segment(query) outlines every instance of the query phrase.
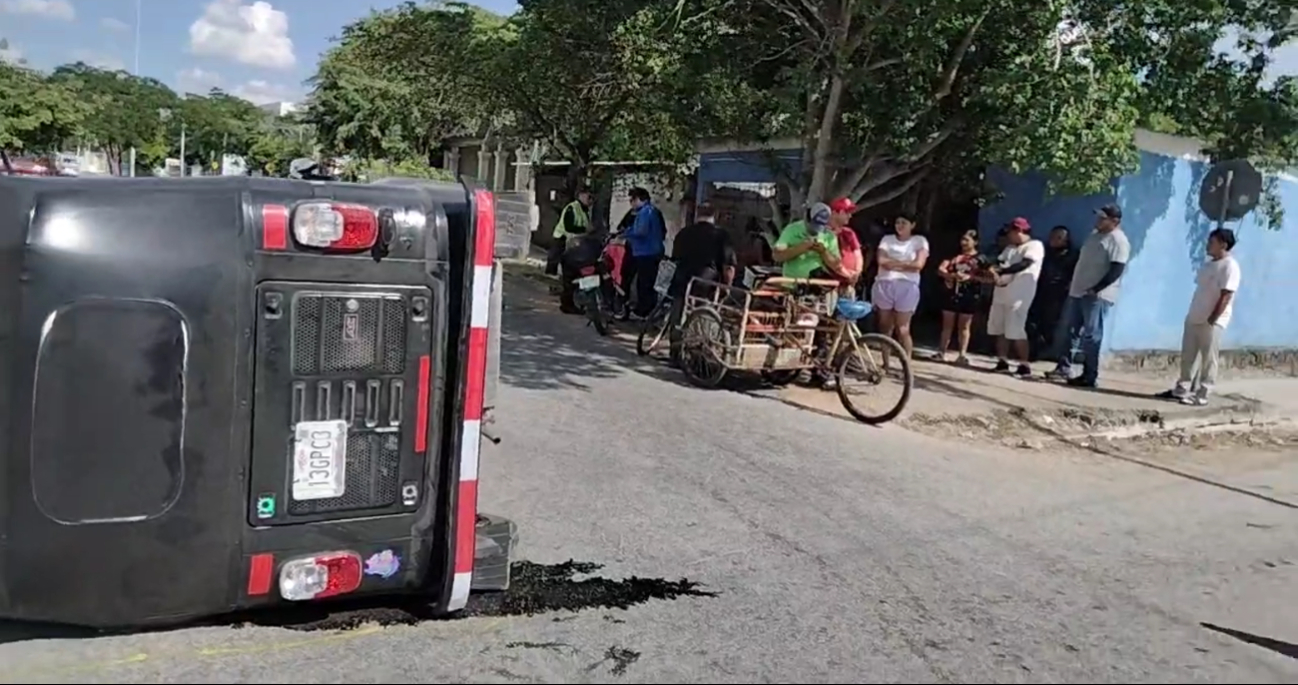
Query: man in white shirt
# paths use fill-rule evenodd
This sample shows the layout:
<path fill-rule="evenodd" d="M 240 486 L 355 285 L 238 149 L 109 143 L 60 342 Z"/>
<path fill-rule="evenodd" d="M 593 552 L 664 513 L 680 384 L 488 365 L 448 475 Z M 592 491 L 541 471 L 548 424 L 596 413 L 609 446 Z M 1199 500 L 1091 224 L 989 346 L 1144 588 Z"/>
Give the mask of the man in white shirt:
<path fill-rule="evenodd" d="M 1000 256 L 998 264 L 991 269 L 997 278 L 987 325 L 988 334 L 996 337 L 998 361 L 995 371 L 1010 372 L 1009 358 L 1012 344 L 1015 359 L 1019 362 L 1014 375 L 1026 378 L 1031 376 L 1027 327 L 1028 314 L 1035 294 L 1045 252 L 1044 244 L 1030 236 L 1030 223 L 1020 216 L 1007 225 L 1006 237 L 1008 245 Z"/>
<path fill-rule="evenodd" d="M 1206 405 L 1216 379 L 1221 338 L 1232 316 L 1234 296 L 1240 286 L 1241 272 L 1239 264 L 1230 254 L 1237 241 L 1233 230 L 1220 228 L 1209 233 L 1207 245 L 1208 259 L 1198 271 L 1195 290 L 1185 321 L 1182 340 L 1180 377 L 1172 390 L 1161 393 L 1160 397 L 1178 400 L 1185 404 L 1200 406 Z"/>

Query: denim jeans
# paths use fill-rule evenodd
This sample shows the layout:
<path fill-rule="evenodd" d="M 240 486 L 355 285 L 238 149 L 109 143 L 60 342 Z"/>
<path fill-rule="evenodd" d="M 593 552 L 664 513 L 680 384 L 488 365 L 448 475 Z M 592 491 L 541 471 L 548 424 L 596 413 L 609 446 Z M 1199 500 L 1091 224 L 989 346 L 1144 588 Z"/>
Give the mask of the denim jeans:
<path fill-rule="evenodd" d="M 1083 360 L 1082 381 L 1093 384 L 1097 381 L 1100 353 L 1106 320 L 1113 303 L 1092 296 L 1068 297 L 1058 322 L 1055 334 L 1057 371 L 1062 374 L 1071 374 L 1074 350 L 1080 350 Z"/>

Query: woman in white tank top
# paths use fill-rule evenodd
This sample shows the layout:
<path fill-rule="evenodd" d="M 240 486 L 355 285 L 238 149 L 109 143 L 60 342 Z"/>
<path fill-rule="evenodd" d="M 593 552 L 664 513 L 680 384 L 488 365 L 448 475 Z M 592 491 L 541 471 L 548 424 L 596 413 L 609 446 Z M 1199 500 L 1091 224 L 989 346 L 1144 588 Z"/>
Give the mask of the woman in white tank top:
<path fill-rule="evenodd" d="M 912 216 L 899 215 L 894 222 L 895 235 L 886 235 L 881 241 L 877 251 L 878 273 L 872 289 L 872 303 L 878 314 L 879 333 L 893 335 L 910 356 L 913 351 L 913 342 L 910 331 L 911 318 L 917 309 L 920 297 L 920 274 L 929 256 L 929 245 L 925 237 L 914 234 L 915 224 Z"/>

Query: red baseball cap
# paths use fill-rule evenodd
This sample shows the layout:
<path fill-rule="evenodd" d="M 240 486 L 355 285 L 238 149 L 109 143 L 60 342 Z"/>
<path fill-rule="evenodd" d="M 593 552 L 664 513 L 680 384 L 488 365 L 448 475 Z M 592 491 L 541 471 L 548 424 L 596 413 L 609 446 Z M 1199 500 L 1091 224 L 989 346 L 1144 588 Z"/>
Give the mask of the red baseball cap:
<path fill-rule="evenodd" d="M 834 212 L 842 212 L 851 213 L 856 211 L 857 207 L 853 201 L 846 197 L 842 197 L 832 200 L 829 204 L 830 209 Z"/>
<path fill-rule="evenodd" d="M 1030 233 L 1030 224 L 1024 217 L 1015 217 L 1008 226 L 1011 231 L 1015 231 L 1023 233 Z"/>

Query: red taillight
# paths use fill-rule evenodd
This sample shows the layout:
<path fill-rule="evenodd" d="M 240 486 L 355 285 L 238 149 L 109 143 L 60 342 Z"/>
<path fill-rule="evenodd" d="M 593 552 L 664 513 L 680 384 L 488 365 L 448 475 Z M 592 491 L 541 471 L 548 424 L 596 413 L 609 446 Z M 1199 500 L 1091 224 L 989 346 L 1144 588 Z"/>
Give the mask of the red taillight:
<path fill-rule="evenodd" d="M 592 266 L 580 268 L 579 275 L 584 276 L 596 275 L 596 267 Z"/>
<path fill-rule="evenodd" d="M 296 206 L 293 211 L 292 224 L 294 239 L 299 245 L 333 251 L 358 251 L 372 248 L 378 240 L 379 224 L 377 213 L 372 209 L 363 205 L 323 202 L 308 202 Z"/>
<path fill-rule="evenodd" d="M 353 552 L 342 551 L 319 554 L 309 557 L 295 559 L 284 563 L 279 574 L 280 593 L 283 598 L 292 601 L 298 601 L 327 598 L 352 592 L 359 588 L 362 580 L 362 563 L 359 555 Z"/>

